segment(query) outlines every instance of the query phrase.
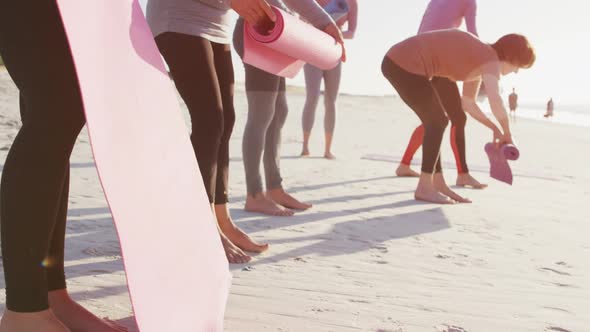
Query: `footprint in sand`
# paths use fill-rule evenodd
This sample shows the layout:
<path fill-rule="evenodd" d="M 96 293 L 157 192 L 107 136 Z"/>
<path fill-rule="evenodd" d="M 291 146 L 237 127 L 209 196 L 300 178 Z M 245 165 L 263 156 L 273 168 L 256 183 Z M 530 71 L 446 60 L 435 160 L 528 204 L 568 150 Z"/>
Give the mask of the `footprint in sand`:
<path fill-rule="evenodd" d="M 382 253 L 388 253 L 389 250 L 388 249 L 386 246 L 378 245 L 373 247 L 370 249 L 377 250 Z"/>
<path fill-rule="evenodd" d="M 572 331 L 563 328 L 550 326 L 550 327 L 545 328 L 544 332 L 570 332 Z"/>
<path fill-rule="evenodd" d="M 395 321 L 392 317 L 388 317 L 387 319 L 387 323 L 385 324 L 389 325 L 389 328 L 385 329 L 378 329 L 374 332 L 406 332 L 401 322 L 397 321 Z"/>
<path fill-rule="evenodd" d="M 435 256 L 436 258 L 441 259 L 448 259 L 452 257 L 448 255 L 439 254 Z"/>
<path fill-rule="evenodd" d="M 538 269 L 541 271 L 548 272 L 550 272 L 561 275 L 567 276 L 571 276 L 572 275 L 566 272 L 560 271 L 556 269 L 544 267 Z"/>
<path fill-rule="evenodd" d="M 573 314 L 569 311 L 565 309 L 555 307 L 551 307 L 545 306 L 541 308 L 556 312 L 564 313 L 572 315 L 570 314 Z"/>
<path fill-rule="evenodd" d="M 371 302 L 366 300 L 360 300 L 352 299 L 348 299 L 349 302 L 354 303 L 367 304 L 371 304 Z"/>
<path fill-rule="evenodd" d="M 443 324 L 435 327 L 437 332 L 468 332 L 467 330 L 463 328 L 458 326 L 452 325 Z"/>
<path fill-rule="evenodd" d="M 573 268 L 572 266 L 567 263 L 563 261 L 558 261 L 560 262 L 557 262 L 554 264 L 565 267 L 570 269 Z"/>
<path fill-rule="evenodd" d="M 559 287 L 568 288 L 578 288 L 577 286 L 569 284 L 559 283 L 554 283 L 552 284 Z"/>

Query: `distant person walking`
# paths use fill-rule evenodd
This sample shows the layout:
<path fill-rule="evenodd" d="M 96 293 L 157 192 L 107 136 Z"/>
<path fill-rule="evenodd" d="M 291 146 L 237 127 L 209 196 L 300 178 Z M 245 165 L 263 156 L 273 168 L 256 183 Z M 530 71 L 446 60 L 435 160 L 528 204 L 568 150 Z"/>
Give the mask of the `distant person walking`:
<path fill-rule="evenodd" d="M 508 100 L 509 107 L 510 113 L 511 116 L 515 117 L 515 113 L 518 106 L 518 96 L 515 91 L 515 88 L 513 88 L 512 93 L 509 95 Z"/>
<path fill-rule="evenodd" d="M 554 113 L 554 103 L 552 98 L 551 97 L 547 104 L 546 112 L 544 115 L 545 118 L 553 117 Z"/>

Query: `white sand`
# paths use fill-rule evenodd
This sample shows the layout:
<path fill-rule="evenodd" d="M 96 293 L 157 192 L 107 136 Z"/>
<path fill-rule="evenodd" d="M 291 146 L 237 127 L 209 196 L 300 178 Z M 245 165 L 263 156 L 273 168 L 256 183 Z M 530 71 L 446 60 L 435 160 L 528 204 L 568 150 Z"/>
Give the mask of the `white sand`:
<path fill-rule="evenodd" d="M 232 266 L 234 281 L 226 312 L 226 331 L 444 331 L 444 324 L 460 326 L 469 331 L 590 331 L 590 230 L 588 209 L 590 177 L 588 173 L 590 132 L 582 128 L 522 120 L 515 122 L 513 130 L 521 150 L 521 159 L 512 164 L 516 175 L 513 187 L 489 179 L 483 145 L 492 135 L 472 119 L 467 127 L 469 164 L 474 176 L 491 184 L 487 190 L 457 189 L 474 200 L 474 204 L 443 207 L 415 202 L 412 198 L 416 180 L 393 177 L 394 168 L 418 119 L 395 98 L 379 98 L 340 96 L 335 153 L 339 159 L 331 162 L 318 157 L 298 158 L 301 146 L 300 117 L 304 96 L 296 90 L 288 96 L 291 112 L 283 133 L 283 153 L 282 168 L 285 186 L 299 198 L 314 204 L 314 208 L 290 218 L 267 217 L 244 212 L 245 184 L 241 155 L 241 139 L 246 116 L 246 101 L 243 92 L 238 91 L 236 97 L 237 120 L 232 141 L 231 184 L 232 214 L 236 222 L 258 240 L 271 242 L 271 249 L 245 266 Z M 80 137 L 72 158 L 72 176 L 67 244 L 67 269 L 69 289 L 76 299 L 100 316 L 108 316 L 134 326 L 117 238 L 95 171 L 86 133 Z M 4 70 L 0 70 L 0 166 L 3 162 L 19 125 L 16 91 Z M 322 151 L 323 111 L 319 108 L 311 153 L 319 157 Z M 448 141 L 445 137 L 443 152 L 449 183 L 455 183 L 454 164 Z M 0 304 L 5 301 L 1 291 Z"/>

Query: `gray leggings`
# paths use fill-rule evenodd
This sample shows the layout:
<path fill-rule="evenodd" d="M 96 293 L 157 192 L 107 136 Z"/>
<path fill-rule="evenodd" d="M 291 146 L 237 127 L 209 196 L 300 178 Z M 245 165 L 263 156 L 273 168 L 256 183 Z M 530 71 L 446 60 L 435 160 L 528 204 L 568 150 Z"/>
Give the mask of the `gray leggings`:
<path fill-rule="evenodd" d="M 325 71 L 308 64 L 304 65 L 304 70 L 306 85 L 306 91 L 307 95 L 302 118 L 302 123 L 303 131 L 307 133 L 311 132 L 314 123 L 315 113 L 319 99 L 322 77 L 324 80 L 324 102 L 325 108 L 324 125 L 325 133 L 330 134 L 334 133 L 336 114 L 336 100 L 338 95 L 341 76 L 341 63 L 333 69 Z"/>
<path fill-rule="evenodd" d="M 263 191 L 262 179 L 260 173 L 261 158 L 263 161 L 267 189 L 277 189 L 282 187 L 282 179 L 280 173 L 280 157 L 281 131 L 288 113 L 288 108 L 286 96 L 286 86 L 284 78 L 268 73 L 245 63 L 245 84 L 248 103 L 248 115 L 244 133 L 242 148 L 248 194 L 253 196 Z M 237 22 L 234 34 L 234 45 L 239 55 L 243 56 L 243 20 L 241 19 Z"/>

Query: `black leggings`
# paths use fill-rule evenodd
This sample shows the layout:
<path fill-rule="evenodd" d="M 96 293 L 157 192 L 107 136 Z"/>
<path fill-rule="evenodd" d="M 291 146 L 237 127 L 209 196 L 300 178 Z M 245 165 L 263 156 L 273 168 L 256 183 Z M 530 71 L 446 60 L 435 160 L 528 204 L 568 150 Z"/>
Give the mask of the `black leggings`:
<path fill-rule="evenodd" d="M 4 167 L 0 192 L 1 241 L 6 285 L 7 309 L 18 312 L 35 312 L 49 309 L 47 292 L 66 288 L 64 269 L 64 244 L 68 199 L 69 179 L 69 158 L 77 137 L 85 122 L 81 98 L 71 54 L 57 6 L 54 0 L 24 0 L 14 1 L 0 0 L 0 52 L 9 73 L 20 92 L 21 113 L 23 117 L 23 125 L 15 139 L 9 152 Z"/>
<path fill-rule="evenodd" d="M 452 150 L 455 156 L 457 168 L 459 174 L 468 173 L 468 167 L 466 161 L 465 127 L 466 126 L 467 118 L 462 106 L 460 93 L 456 83 L 446 78 L 438 77 L 434 77 L 432 80 L 432 84 L 439 97 L 446 114 L 450 121 L 451 125 L 451 140 Z"/>
<path fill-rule="evenodd" d="M 449 121 L 447 117 L 445 108 L 439 96 L 441 93 L 445 93 L 445 100 L 455 99 L 460 104 L 460 96 L 456 83 L 450 82 L 443 85 L 444 89 L 440 90 L 438 85 L 433 84 L 427 77 L 410 73 L 399 66 L 387 57 L 385 57 L 382 64 L 382 70 L 383 74 L 396 90 L 402 99 L 417 115 L 424 126 L 424 136 L 422 166 L 422 172 L 431 174 L 437 172 L 442 172 L 440 153 L 440 149 L 443 135 Z M 453 90 L 451 84 L 455 86 Z"/>
<path fill-rule="evenodd" d="M 230 45 L 214 43 L 204 38 L 179 33 L 167 32 L 156 37 L 156 42 L 161 53 L 169 66 L 171 75 L 179 92 L 187 107 L 190 114 L 192 126 L 191 140 L 210 203 L 223 204 L 228 203 L 229 142 L 235 121 L 235 113 L 233 104 L 234 86 L 234 75 L 230 49 Z"/>

